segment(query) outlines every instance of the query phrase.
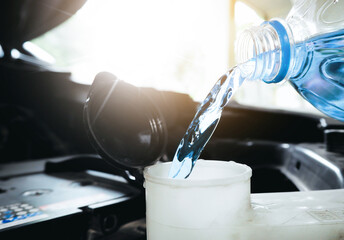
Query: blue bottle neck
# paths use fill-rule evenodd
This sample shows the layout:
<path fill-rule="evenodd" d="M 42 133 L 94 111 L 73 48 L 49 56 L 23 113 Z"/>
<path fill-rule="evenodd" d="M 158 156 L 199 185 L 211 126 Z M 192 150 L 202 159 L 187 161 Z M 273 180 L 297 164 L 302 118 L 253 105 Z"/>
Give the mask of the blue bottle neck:
<path fill-rule="evenodd" d="M 261 26 L 251 28 L 243 32 L 239 37 L 236 48 L 239 62 L 244 63 L 250 62 L 250 64 L 243 64 L 247 66 L 250 65 L 250 79 L 259 79 L 267 83 L 277 83 L 288 77 L 288 76 L 293 65 L 293 57 L 294 47 L 292 35 L 286 23 L 281 20 L 273 20 L 271 21 L 267 21 L 260 25 Z"/>

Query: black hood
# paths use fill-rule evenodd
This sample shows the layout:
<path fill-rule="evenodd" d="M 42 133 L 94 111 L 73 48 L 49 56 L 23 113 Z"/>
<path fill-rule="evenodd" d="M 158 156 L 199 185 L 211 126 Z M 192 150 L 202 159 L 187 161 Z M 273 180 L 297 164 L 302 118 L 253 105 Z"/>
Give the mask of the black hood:
<path fill-rule="evenodd" d="M 72 16 L 76 11 L 82 7 L 86 0 L 9 0 L 0 2 L 0 45 L 5 49 L 21 48 L 22 44 L 26 41 L 30 40 L 39 36 L 50 30 L 63 22 Z"/>

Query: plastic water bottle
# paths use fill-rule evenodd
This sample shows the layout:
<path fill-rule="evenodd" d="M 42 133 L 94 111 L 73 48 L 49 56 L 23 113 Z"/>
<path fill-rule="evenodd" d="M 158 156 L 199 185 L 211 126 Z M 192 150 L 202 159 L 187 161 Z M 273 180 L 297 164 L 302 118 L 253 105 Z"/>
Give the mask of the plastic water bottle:
<path fill-rule="evenodd" d="M 286 20 L 276 19 L 265 22 L 258 27 L 254 27 L 244 31 L 240 36 L 236 48 L 240 64 L 230 70 L 218 80 L 206 98 L 201 104 L 194 118 L 188 128 L 177 149 L 169 174 L 170 178 L 186 178 L 190 175 L 193 168 L 204 147 L 213 133 L 221 116 L 221 112 L 232 96 L 234 91 L 238 89 L 243 81 L 250 79 L 260 79 L 267 83 L 277 83 L 287 78 L 295 89 L 307 100 L 321 111 L 330 116 L 344 122 L 344 0 L 329 1 L 313 0 L 304 0 L 296 2 Z"/>
<path fill-rule="evenodd" d="M 251 66 L 250 69 L 240 69 L 243 71 L 249 71 L 250 79 L 260 79 L 267 83 L 277 83 L 286 78 L 298 92 L 300 94 L 315 107 L 327 115 L 338 120 L 344 121 L 344 0 L 301 0 L 296 2 L 285 20 L 281 19 L 274 19 L 264 22 L 260 26 L 251 28 L 246 30 L 239 36 L 236 46 L 237 57 L 240 63 L 249 62 Z"/>

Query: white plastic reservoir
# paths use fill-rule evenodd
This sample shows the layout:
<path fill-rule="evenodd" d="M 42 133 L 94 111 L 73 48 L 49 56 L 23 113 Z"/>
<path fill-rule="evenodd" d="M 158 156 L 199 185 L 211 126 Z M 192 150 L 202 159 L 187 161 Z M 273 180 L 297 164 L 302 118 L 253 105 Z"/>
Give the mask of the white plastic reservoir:
<path fill-rule="evenodd" d="M 144 171 L 146 194 L 146 208 L 147 232 L 148 240 L 242 240 L 299 240 L 344 240 L 344 189 L 306 192 L 275 193 L 259 194 L 250 194 L 250 179 L 252 172 L 248 166 L 234 162 L 198 160 L 196 166 L 188 179 L 168 179 L 168 173 L 171 163 L 163 163 L 148 167 Z"/>

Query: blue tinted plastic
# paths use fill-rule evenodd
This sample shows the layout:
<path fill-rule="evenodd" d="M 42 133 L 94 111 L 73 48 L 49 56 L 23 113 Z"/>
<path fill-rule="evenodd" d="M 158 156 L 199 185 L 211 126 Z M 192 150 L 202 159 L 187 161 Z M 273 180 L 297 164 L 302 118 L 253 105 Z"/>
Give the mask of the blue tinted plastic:
<path fill-rule="evenodd" d="M 322 112 L 331 117 L 339 120 L 344 121 L 344 29 L 339 31 L 323 34 L 312 38 L 301 44 L 296 45 L 296 61 L 303 61 L 295 71 L 290 79 L 290 81 L 293 86 L 305 99 Z"/>

